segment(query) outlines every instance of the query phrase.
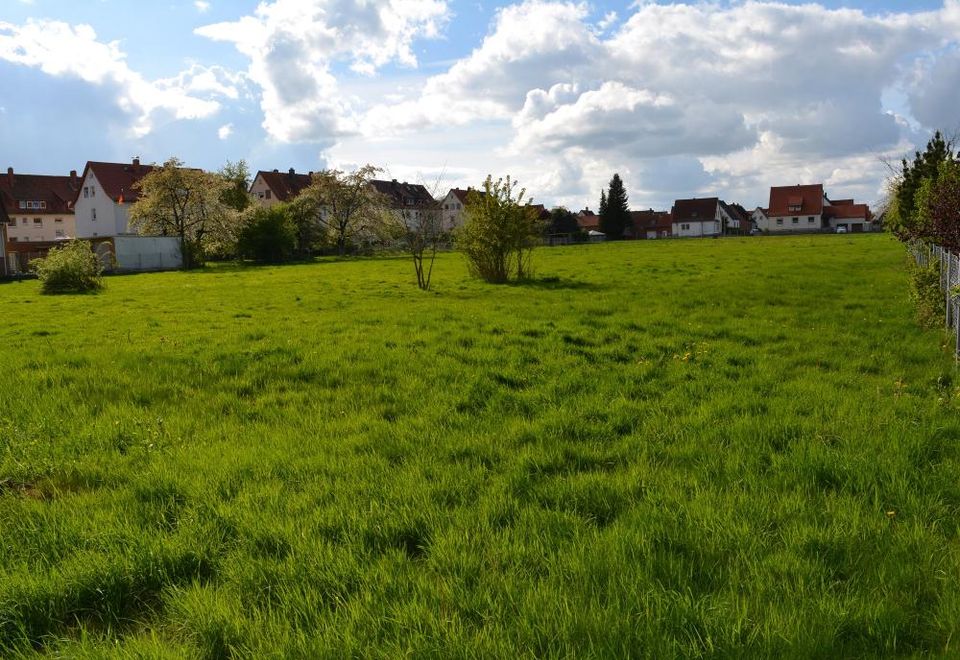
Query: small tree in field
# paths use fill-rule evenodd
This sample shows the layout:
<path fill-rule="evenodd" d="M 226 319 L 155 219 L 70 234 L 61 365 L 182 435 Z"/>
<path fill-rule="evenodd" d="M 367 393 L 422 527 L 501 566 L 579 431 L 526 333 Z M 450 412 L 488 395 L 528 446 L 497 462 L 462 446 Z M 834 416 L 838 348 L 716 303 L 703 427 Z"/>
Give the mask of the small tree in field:
<path fill-rule="evenodd" d="M 196 169 L 186 169 L 177 158 L 171 158 L 162 166 L 156 168 L 134 185 L 139 191 L 139 198 L 130 209 L 131 224 L 139 233 L 176 237 L 180 240 L 185 269 L 202 265 L 205 243 L 211 240 L 230 242 L 237 227 L 234 212 L 223 202 L 223 195 L 229 185 L 221 176 Z"/>
<path fill-rule="evenodd" d="M 525 190 L 519 188 L 509 177 L 495 181 L 489 175 L 483 184 L 483 194 L 473 190 L 469 193 L 465 207 L 465 223 L 456 233 L 456 244 L 467 256 L 471 273 L 489 282 L 503 283 L 512 278 L 521 279 L 530 275 L 532 252 L 540 237 L 541 227 L 537 211 L 529 205 L 529 199 L 524 200 Z"/>
<path fill-rule="evenodd" d="M 87 241 L 73 240 L 62 246 L 52 248 L 45 258 L 36 259 L 31 262 L 31 267 L 37 274 L 42 284 L 42 292 L 48 294 L 89 292 L 102 288 L 102 264 Z"/>

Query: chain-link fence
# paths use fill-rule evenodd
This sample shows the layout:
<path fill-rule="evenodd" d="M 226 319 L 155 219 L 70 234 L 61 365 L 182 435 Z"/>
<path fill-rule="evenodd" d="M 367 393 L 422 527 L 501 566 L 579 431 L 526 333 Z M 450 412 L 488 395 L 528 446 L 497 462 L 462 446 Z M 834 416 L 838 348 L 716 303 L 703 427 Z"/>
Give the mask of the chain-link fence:
<path fill-rule="evenodd" d="M 955 354 L 960 360 L 960 255 L 937 245 L 915 244 L 910 247 L 911 252 L 917 264 L 924 267 L 935 264 L 940 274 L 940 287 L 944 296 L 946 329 L 955 335 Z"/>

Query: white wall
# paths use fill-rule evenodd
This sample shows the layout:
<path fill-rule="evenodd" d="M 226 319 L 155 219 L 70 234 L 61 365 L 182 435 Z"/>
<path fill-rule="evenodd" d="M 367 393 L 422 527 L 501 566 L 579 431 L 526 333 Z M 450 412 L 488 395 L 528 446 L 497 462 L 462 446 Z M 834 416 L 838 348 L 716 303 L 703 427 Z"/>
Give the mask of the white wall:
<path fill-rule="evenodd" d="M 775 216 L 770 216 L 767 227 L 771 233 L 782 232 L 813 231 L 820 231 L 822 228 L 822 216 L 818 214 L 813 216 L 799 215 Z M 795 216 L 799 219 L 796 225 L 792 221 Z M 809 222 L 809 217 L 813 217 L 813 222 Z M 778 224 L 778 220 L 782 220 L 782 224 Z"/>
<path fill-rule="evenodd" d="M 457 196 L 451 190 L 440 203 L 440 207 L 442 211 L 442 228 L 447 231 L 459 226 L 463 223 L 464 218 L 462 204 Z"/>
<path fill-rule="evenodd" d="M 77 238 L 108 237 L 129 233 L 127 203 L 122 207 L 114 202 L 103 190 L 91 169 L 82 182 L 79 196 L 74 208 L 74 214 Z M 88 191 L 86 197 L 84 193 L 84 187 Z M 95 211 L 96 220 L 92 219 Z"/>
<path fill-rule="evenodd" d="M 259 172 L 251 185 L 250 193 L 262 207 L 269 208 L 280 203 Z M 270 198 L 266 197 L 269 192 Z"/>
<path fill-rule="evenodd" d="M 54 241 L 54 240 L 72 238 L 76 236 L 74 216 L 72 213 L 55 214 L 30 212 L 23 212 L 23 215 L 13 215 L 9 217 L 14 224 L 7 226 L 8 237 L 18 242 Z M 40 219 L 40 224 L 34 221 Z"/>
<path fill-rule="evenodd" d="M 183 262 L 179 239 L 175 237 L 124 236 L 118 236 L 113 240 L 117 271 L 169 270 L 182 268 Z"/>
<path fill-rule="evenodd" d="M 672 223 L 672 233 L 674 237 L 699 237 L 720 235 L 721 230 L 719 220 L 710 220 L 679 222 Z M 682 225 L 687 225 L 689 229 L 682 229 Z"/>

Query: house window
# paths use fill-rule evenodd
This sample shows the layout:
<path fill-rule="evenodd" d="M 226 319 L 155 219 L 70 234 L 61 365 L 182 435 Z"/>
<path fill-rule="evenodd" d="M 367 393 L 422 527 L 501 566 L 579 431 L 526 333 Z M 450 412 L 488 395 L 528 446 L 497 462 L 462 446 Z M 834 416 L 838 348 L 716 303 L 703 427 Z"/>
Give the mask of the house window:
<path fill-rule="evenodd" d="M 63 221 L 62 218 L 56 218 L 54 222 L 57 224 L 62 224 Z"/>
<path fill-rule="evenodd" d="M 783 224 L 783 218 L 777 218 L 776 223 L 778 225 L 782 226 Z"/>
<path fill-rule="evenodd" d="M 55 229 L 55 234 L 57 238 L 61 238 L 65 237 L 65 235 L 64 230 L 60 229 Z"/>
<path fill-rule="evenodd" d="M 90 196 L 91 198 L 95 196 L 95 188 L 94 186 L 90 186 Z"/>
<path fill-rule="evenodd" d="M 84 187 L 83 191 L 84 197 L 84 198 L 88 198 L 89 196 L 89 187 Z"/>
<path fill-rule="evenodd" d="M 813 216 L 809 216 L 811 217 L 808 217 L 808 223 L 814 223 L 815 220 Z"/>
<path fill-rule="evenodd" d="M 7 223 L 9 227 L 14 227 L 16 226 L 16 222 L 15 218 L 10 218 Z"/>
<path fill-rule="evenodd" d="M 34 218 L 33 221 L 34 226 L 42 226 L 42 219 L 40 218 Z"/>
<path fill-rule="evenodd" d="M 267 190 L 266 192 L 265 190 L 265 198 L 267 199 L 271 199 L 272 195 L 272 191 L 271 190 Z"/>
<path fill-rule="evenodd" d="M 28 222 L 28 218 L 22 218 L 21 220 L 21 224 L 24 225 L 26 225 Z"/>
<path fill-rule="evenodd" d="M 96 221 L 97 219 L 96 208 L 92 208 L 91 211 L 91 219 L 92 221 Z"/>
<path fill-rule="evenodd" d="M 794 224 L 798 224 L 799 222 L 799 218 L 797 217 L 793 217 L 792 219 L 792 223 Z"/>
<path fill-rule="evenodd" d="M 8 239 L 10 243 L 14 243 L 18 241 L 18 238 L 14 236 L 10 236 Z"/>
<path fill-rule="evenodd" d="M 40 208 L 41 210 L 45 210 L 47 206 L 46 202 L 45 201 L 41 201 L 40 204 Z"/>
<path fill-rule="evenodd" d="M 19 200 L 19 208 L 21 209 L 25 209 L 27 208 L 27 204 L 26 201 L 21 200 L 20 202 Z"/>

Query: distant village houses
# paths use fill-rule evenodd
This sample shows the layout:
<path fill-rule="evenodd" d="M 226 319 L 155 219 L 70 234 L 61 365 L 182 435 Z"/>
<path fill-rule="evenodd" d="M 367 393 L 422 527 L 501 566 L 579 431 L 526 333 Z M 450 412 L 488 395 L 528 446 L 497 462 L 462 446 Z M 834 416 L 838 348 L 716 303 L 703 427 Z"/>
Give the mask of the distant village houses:
<path fill-rule="evenodd" d="M 281 173 L 277 168 L 271 171 L 258 171 L 250 187 L 250 194 L 263 206 L 268 208 L 281 203 L 290 202 L 309 186 L 312 180 L 312 172 L 307 174 L 297 173 L 293 167 L 286 172 Z"/>
<path fill-rule="evenodd" d="M 26 270 L 29 260 L 46 255 L 50 247 L 76 236 L 74 202 L 79 183 L 76 171 L 72 171 L 69 176 L 38 175 L 17 173 L 9 166 L 5 175 L 0 178 L 0 203 L 4 211 L 4 272 Z"/>

